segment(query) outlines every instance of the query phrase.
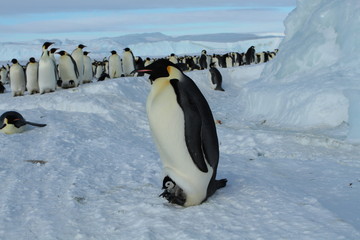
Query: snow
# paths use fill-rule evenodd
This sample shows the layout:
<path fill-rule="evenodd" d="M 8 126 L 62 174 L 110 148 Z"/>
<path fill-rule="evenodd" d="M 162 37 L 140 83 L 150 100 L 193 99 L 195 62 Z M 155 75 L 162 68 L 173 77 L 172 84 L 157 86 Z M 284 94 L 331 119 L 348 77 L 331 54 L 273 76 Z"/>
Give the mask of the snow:
<path fill-rule="evenodd" d="M 0 95 L 0 112 L 17 110 L 29 121 L 48 124 L 45 128 L 29 127 L 24 133 L 9 135 L 1 134 L 0 177 L 0 239 L 225 239 L 360 239 L 360 168 L 359 153 L 360 123 L 358 70 L 356 66 L 359 60 L 355 56 L 359 48 L 356 44 L 349 46 L 346 34 L 357 35 L 335 27 L 349 24 L 349 31 L 356 30 L 359 18 L 355 13 L 359 5 L 356 1 L 318 1 L 297 1 L 298 7 L 285 21 L 287 32 L 277 57 L 268 63 L 222 69 L 224 92 L 211 90 L 207 70 L 186 73 L 199 87 L 208 101 L 215 118 L 223 123 L 217 125 L 220 146 L 220 159 L 217 178 L 228 178 L 228 185 L 201 205 L 185 208 L 168 204 L 165 199 L 158 197 L 161 192 L 162 180 L 161 163 L 149 130 L 145 107 L 150 85 L 146 77 L 126 77 L 85 84 L 73 89 L 58 89 L 53 93 L 12 97 L 9 91 Z M 304 24 L 310 32 L 321 29 L 323 25 L 312 20 L 324 13 L 323 23 L 327 28 L 302 38 Z M 334 50 L 341 55 L 328 59 L 323 55 Z M 343 64 L 343 56 L 349 56 L 354 62 Z M 303 46 L 299 43 L 306 45 L 302 51 L 292 53 Z M 345 12 L 352 15 L 338 16 Z"/>

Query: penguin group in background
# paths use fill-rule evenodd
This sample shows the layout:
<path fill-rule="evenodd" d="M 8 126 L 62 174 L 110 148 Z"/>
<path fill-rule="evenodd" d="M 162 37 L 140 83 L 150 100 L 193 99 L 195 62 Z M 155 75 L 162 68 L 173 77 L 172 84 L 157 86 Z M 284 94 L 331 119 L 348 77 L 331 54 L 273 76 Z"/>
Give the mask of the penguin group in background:
<path fill-rule="evenodd" d="M 49 53 L 48 47 L 52 45 L 54 43 L 50 42 L 45 42 L 42 47 L 42 54 L 38 64 L 39 64 L 38 75 L 38 81 L 40 93 L 41 94 L 52 92 L 54 92 L 56 88 L 57 80 L 57 69 L 56 64 L 50 56 L 50 51 Z"/>
<path fill-rule="evenodd" d="M 78 74 L 77 82 L 77 86 L 83 83 L 84 73 L 84 59 L 83 48 L 87 47 L 86 46 L 82 44 L 79 44 L 77 48 L 71 53 L 72 58 L 75 60 L 77 67 L 79 75 Z"/>
<path fill-rule="evenodd" d="M 134 56 L 132 52 L 129 48 L 125 48 L 123 54 L 122 60 L 123 68 L 123 72 L 125 76 L 131 76 L 135 69 L 135 60 Z"/>
<path fill-rule="evenodd" d="M 149 78 L 152 85 L 151 90 L 147 99 L 146 107 L 150 128 L 161 158 L 164 170 L 164 182 L 171 181 L 177 187 L 174 191 L 166 189 L 161 195 L 166 198 L 169 202 L 183 206 L 189 206 L 201 204 L 203 202 L 215 193 L 217 189 L 225 187 L 227 179 L 216 180 L 217 169 L 219 158 L 219 146 L 214 119 L 208 103 L 195 83 L 178 68 L 178 66 L 165 59 L 160 59 L 142 69 L 136 71 L 150 74 Z"/>
<path fill-rule="evenodd" d="M 115 50 L 112 50 L 111 53 L 111 55 L 108 60 L 109 68 L 109 74 L 110 78 L 118 78 L 122 76 L 123 75 L 123 71 L 121 62 L 121 58 L 120 57 Z"/>
<path fill-rule="evenodd" d="M 12 92 L 12 96 L 23 96 L 26 89 L 25 86 L 26 83 L 25 74 L 23 67 L 18 63 L 17 59 L 12 59 L 12 64 L 10 68 L 10 75 L 9 73 L 10 79 L 10 83 Z"/>
<path fill-rule="evenodd" d="M 216 68 L 214 63 L 211 63 L 210 66 L 210 70 L 209 68 L 211 83 L 214 89 L 214 90 L 225 91 L 222 87 L 222 76 L 219 70 Z"/>
<path fill-rule="evenodd" d="M 3 113 L 0 117 L 0 132 L 7 134 L 22 133 L 25 129 L 26 125 L 30 125 L 38 127 L 45 127 L 46 125 L 47 124 L 42 124 L 30 122 L 26 121 L 23 116 L 19 113 L 14 111 L 10 111 Z"/>
<path fill-rule="evenodd" d="M 33 94 L 39 93 L 38 74 L 38 62 L 36 62 L 35 58 L 31 57 L 29 60 L 29 61 L 26 66 L 26 72 L 25 70 L 26 76 L 26 88 L 30 95 Z"/>
<path fill-rule="evenodd" d="M 83 83 L 90 83 L 92 81 L 93 77 L 92 61 L 90 57 L 87 55 L 91 52 L 85 51 L 84 50 L 83 56 L 84 68 L 84 72 Z"/>

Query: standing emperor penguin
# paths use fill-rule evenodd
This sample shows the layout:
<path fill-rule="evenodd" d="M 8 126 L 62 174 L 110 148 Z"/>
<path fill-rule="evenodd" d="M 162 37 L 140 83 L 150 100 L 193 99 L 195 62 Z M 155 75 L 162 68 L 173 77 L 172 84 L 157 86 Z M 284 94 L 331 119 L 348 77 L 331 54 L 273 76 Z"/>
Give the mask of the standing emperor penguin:
<path fill-rule="evenodd" d="M 246 59 L 246 64 L 249 65 L 253 63 L 255 63 L 256 59 L 256 55 L 255 48 L 254 46 L 251 46 L 247 51 L 245 55 Z"/>
<path fill-rule="evenodd" d="M 199 61 L 200 68 L 201 70 L 206 69 L 208 68 L 207 57 L 206 53 L 207 54 L 206 50 L 202 50 L 201 55 Z"/>
<path fill-rule="evenodd" d="M 10 68 L 10 75 L 9 73 L 10 79 L 10 83 L 12 92 L 12 96 L 16 97 L 17 96 L 23 96 L 25 91 L 25 83 L 26 85 L 25 73 L 23 67 L 18 63 L 17 59 L 12 59 L 12 64 Z"/>
<path fill-rule="evenodd" d="M 219 70 L 216 68 L 214 63 L 210 64 L 210 69 L 209 69 L 211 84 L 214 90 L 225 91 L 222 87 L 222 76 Z"/>
<path fill-rule="evenodd" d="M 31 94 L 39 93 L 38 74 L 38 62 L 36 62 L 35 58 L 31 57 L 29 60 L 29 61 L 26 66 L 26 72 L 25 70 L 26 76 L 26 85 L 27 91 Z"/>
<path fill-rule="evenodd" d="M 129 48 L 125 48 L 123 54 L 122 58 L 123 62 L 123 71 L 125 76 L 131 76 L 135 69 L 135 60 L 134 56 L 132 52 Z"/>
<path fill-rule="evenodd" d="M 54 92 L 56 88 L 57 78 L 57 69 L 56 64 L 52 59 L 48 50 L 48 47 L 54 43 L 50 42 L 45 42 L 42 47 L 42 55 L 39 61 L 38 77 L 38 81 L 40 92 L 40 94 L 42 94 L 50 92 Z"/>
<path fill-rule="evenodd" d="M 8 83 L 9 82 L 8 75 L 8 70 L 4 67 L 6 66 L 1 65 L 3 66 L 0 68 L 0 81 L 4 84 Z"/>
<path fill-rule="evenodd" d="M 165 175 L 164 182 L 165 186 L 169 185 L 161 195 L 166 198 L 169 202 L 184 206 L 189 206 L 201 204 L 209 197 L 214 194 L 216 190 L 225 186 L 227 181 L 226 179 L 216 180 L 216 176 L 219 157 L 219 148 L 217 135 L 213 116 L 209 106 L 206 100 L 194 82 L 179 69 L 176 65 L 165 59 L 161 59 L 154 62 L 143 69 L 136 70 L 139 72 L 144 72 L 150 74 L 149 78 L 152 84 L 152 87 L 147 100 L 146 107 L 151 131 L 162 161 Z"/>
<path fill-rule="evenodd" d="M 90 83 L 92 81 L 93 77 L 93 67 L 91 58 L 87 55 L 91 52 L 84 51 L 83 62 L 84 60 L 84 74 L 83 83 Z"/>
<path fill-rule="evenodd" d="M 65 51 L 61 50 L 63 51 L 56 53 L 60 55 L 59 62 L 59 75 L 61 79 L 61 87 L 64 88 L 70 88 L 78 86 L 78 81 L 79 73 L 76 62 L 75 61 L 71 55 Z"/>
<path fill-rule="evenodd" d="M 84 71 L 84 65 L 83 48 L 87 47 L 86 46 L 82 44 L 79 44 L 77 48 L 74 50 L 73 51 L 71 55 L 75 61 L 78 69 L 79 75 L 77 81 L 78 85 L 83 83 Z"/>
<path fill-rule="evenodd" d="M 110 78 L 118 78 L 122 76 L 123 76 L 123 71 L 121 62 L 121 58 L 120 57 L 115 50 L 112 50 L 111 52 L 111 56 L 110 56 L 108 61 L 109 73 Z"/>

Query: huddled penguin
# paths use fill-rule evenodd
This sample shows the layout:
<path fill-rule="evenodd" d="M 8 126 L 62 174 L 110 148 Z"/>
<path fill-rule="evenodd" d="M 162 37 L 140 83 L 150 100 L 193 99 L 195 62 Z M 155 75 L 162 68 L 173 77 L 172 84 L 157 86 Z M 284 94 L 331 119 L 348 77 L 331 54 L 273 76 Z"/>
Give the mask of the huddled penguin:
<path fill-rule="evenodd" d="M 87 55 L 91 52 L 84 51 L 83 62 L 84 60 L 84 72 L 83 83 L 89 83 L 91 82 L 93 78 L 93 74 L 92 61 L 90 57 Z"/>
<path fill-rule="evenodd" d="M 59 71 L 59 75 L 61 79 L 61 87 L 64 88 L 68 88 L 77 87 L 79 84 L 78 80 L 79 74 L 79 73 L 76 62 L 70 54 L 63 50 L 57 53 L 60 55 L 59 62 L 59 67 L 58 65 Z"/>
<path fill-rule="evenodd" d="M 42 47 L 42 55 L 39 61 L 38 77 L 38 81 L 40 92 L 40 94 L 42 94 L 55 91 L 57 82 L 57 69 L 56 64 L 50 56 L 50 51 L 49 53 L 48 47 L 52 45 L 54 43 L 50 42 L 45 42 Z"/>
<path fill-rule="evenodd" d="M 226 179 L 216 180 L 216 176 L 219 157 L 219 147 L 214 118 L 207 102 L 199 89 L 194 82 L 179 69 L 176 65 L 165 59 L 161 59 L 154 62 L 143 69 L 136 70 L 139 72 L 144 72 L 150 74 L 149 78 L 152 84 L 151 90 L 147 99 L 146 107 L 151 131 L 162 161 L 165 175 L 164 182 L 171 181 L 176 187 L 174 191 L 166 189 L 161 195 L 166 198 L 169 202 L 184 206 L 190 206 L 200 204 L 215 193 L 217 189 L 224 187 L 227 181 Z"/>
<path fill-rule="evenodd" d="M 72 57 L 75 61 L 78 69 L 79 75 L 77 80 L 78 84 L 82 84 L 83 83 L 84 73 L 84 65 L 83 48 L 87 47 L 86 46 L 82 44 L 79 44 L 78 46 L 71 54 Z"/>
<path fill-rule="evenodd" d="M 213 85 L 214 90 L 224 91 L 224 89 L 222 87 L 222 76 L 219 70 L 215 67 L 214 63 L 213 63 L 211 64 L 210 65 L 210 69 L 209 69 L 211 81 L 212 87 Z"/>
<path fill-rule="evenodd" d="M 14 111 L 10 111 L 3 113 L 0 117 L 0 132 L 7 134 L 22 133 L 25 129 L 26 125 L 30 125 L 40 127 L 45 127 L 46 125 L 47 124 L 42 124 L 30 122 L 26 121 L 23 116 L 19 113 Z"/>
<path fill-rule="evenodd" d="M 29 60 L 29 61 L 26 66 L 26 72 L 25 70 L 26 76 L 26 87 L 29 94 L 34 94 L 39 93 L 38 74 L 38 62 L 36 62 L 35 58 L 31 57 Z"/>
<path fill-rule="evenodd" d="M 121 58 L 120 57 L 115 50 L 112 50 L 111 53 L 111 57 L 110 55 L 108 60 L 109 68 L 109 74 L 110 78 L 118 78 L 122 76 L 123 76 L 123 71 L 121 62 Z"/>
<path fill-rule="evenodd" d="M 175 54 L 173 53 L 172 53 L 169 58 L 169 61 L 175 64 L 178 64 L 178 60 Z"/>
<path fill-rule="evenodd" d="M 12 59 L 12 64 L 10 68 L 10 83 L 12 92 L 12 96 L 23 96 L 26 88 L 25 87 L 26 82 L 24 69 L 23 68 L 18 62 L 17 59 Z"/>
<path fill-rule="evenodd" d="M 125 48 L 123 54 L 122 59 L 123 67 L 123 71 L 125 76 L 131 76 L 135 69 L 135 60 L 134 56 L 132 52 L 129 48 Z"/>

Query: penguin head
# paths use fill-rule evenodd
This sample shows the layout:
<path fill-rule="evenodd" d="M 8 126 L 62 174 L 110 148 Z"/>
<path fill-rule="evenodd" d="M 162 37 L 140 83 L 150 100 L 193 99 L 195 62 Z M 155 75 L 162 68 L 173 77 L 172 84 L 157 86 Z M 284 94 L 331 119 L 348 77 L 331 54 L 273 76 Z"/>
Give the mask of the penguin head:
<path fill-rule="evenodd" d="M 82 53 L 86 56 L 91 52 L 85 51 Z"/>
<path fill-rule="evenodd" d="M 131 51 L 130 48 L 129 49 L 128 47 L 123 50 L 125 51 Z"/>
<path fill-rule="evenodd" d="M 86 47 L 85 45 L 81 44 L 80 45 L 79 43 L 78 48 L 82 49 Z"/>
<path fill-rule="evenodd" d="M 165 77 L 169 77 L 171 73 L 171 69 L 172 67 L 177 69 L 180 71 L 181 71 L 175 64 L 166 59 L 159 59 L 150 64 L 143 69 L 134 70 L 137 72 L 143 72 L 149 74 L 150 76 L 149 78 L 151 81 L 152 82 L 159 78 Z"/>
<path fill-rule="evenodd" d="M 56 53 L 62 56 L 66 55 L 67 54 L 66 51 L 62 50 Z"/>
<path fill-rule="evenodd" d="M 111 53 L 113 55 L 118 53 L 114 50 L 112 50 Z"/>
<path fill-rule="evenodd" d="M 37 62 L 36 61 L 34 57 L 30 57 L 32 58 L 29 58 L 29 62 L 33 63 Z"/>
<path fill-rule="evenodd" d="M 10 61 L 14 64 L 17 64 L 18 63 L 17 59 L 13 59 Z"/>
<path fill-rule="evenodd" d="M 4 113 L 0 116 L 1 121 L 1 125 L 0 129 L 4 128 L 6 125 L 11 124 L 16 126 L 17 125 L 16 123 L 21 121 L 23 122 L 25 121 L 23 117 L 20 113 L 13 111 L 9 111 Z"/>
<path fill-rule="evenodd" d="M 51 48 L 50 51 L 51 53 L 55 53 L 59 48 Z"/>
<path fill-rule="evenodd" d="M 49 49 L 47 48 L 53 44 L 55 43 L 51 42 L 45 42 L 42 47 L 44 48 L 42 49 Z"/>
<path fill-rule="evenodd" d="M 176 185 L 176 183 L 168 176 L 166 176 L 163 180 L 163 185 L 162 189 L 170 190 L 174 188 Z"/>

